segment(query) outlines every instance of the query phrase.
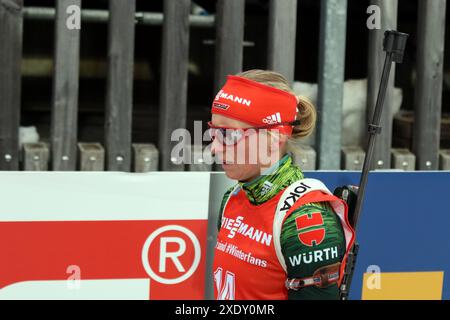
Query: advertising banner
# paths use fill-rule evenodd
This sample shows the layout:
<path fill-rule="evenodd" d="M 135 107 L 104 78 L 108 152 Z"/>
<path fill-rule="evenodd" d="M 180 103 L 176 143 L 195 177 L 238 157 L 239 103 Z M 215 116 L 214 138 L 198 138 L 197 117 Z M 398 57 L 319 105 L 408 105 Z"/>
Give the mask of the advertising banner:
<path fill-rule="evenodd" d="M 0 299 L 200 299 L 204 299 L 205 264 L 209 187 L 209 173 L 153 173 L 149 174 L 57 172 L 47 173 L 29 172 L 13 173 L 1 172 L 0 179 Z"/>

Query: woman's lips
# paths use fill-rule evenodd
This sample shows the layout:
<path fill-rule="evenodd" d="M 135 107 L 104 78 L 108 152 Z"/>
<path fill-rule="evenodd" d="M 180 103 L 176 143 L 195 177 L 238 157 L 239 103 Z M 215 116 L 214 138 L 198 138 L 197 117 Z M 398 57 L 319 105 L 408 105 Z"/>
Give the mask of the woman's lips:
<path fill-rule="evenodd" d="M 227 166 L 228 167 L 232 165 L 234 165 L 234 163 L 230 162 L 225 162 L 221 165 L 223 166 Z"/>
<path fill-rule="evenodd" d="M 231 161 L 226 161 L 222 159 L 217 159 L 219 164 L 226 165 L 231 165 L 235 163 Z"/>

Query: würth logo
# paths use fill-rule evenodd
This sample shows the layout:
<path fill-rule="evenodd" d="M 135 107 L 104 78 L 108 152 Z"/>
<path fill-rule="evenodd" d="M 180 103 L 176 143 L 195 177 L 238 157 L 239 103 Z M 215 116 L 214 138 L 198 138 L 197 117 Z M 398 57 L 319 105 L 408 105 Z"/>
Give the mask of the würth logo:
<path fill-rule="evenodd" d="M 279 112 L 275 113 L 277 114 L 273 114 L 264 118 L 263 119 L 262 121 L 267 124 L 273 124 L 281 122 L 281 117 Z"/>
<path fill-rule="evenodd" d="M 298 238 L 302 244 L 310 247 L 320 245 L 323 241 L 325 237 L 326 232 L 325 232 L 323 216 L 320 212 L 315 212 L 311 213 L 307 213 L 297 217 L 295 220 L 297 229 L 299 231 Z"/>

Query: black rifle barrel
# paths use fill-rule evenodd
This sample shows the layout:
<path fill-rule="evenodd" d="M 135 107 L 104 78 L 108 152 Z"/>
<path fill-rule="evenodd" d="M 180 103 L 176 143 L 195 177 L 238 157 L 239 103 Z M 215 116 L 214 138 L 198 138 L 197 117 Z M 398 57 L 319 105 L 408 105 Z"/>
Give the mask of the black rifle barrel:
<path fill-rule="evenodd" d="M 378 94 L 372 122 L 368 126 L 369 138 L 364 161 L 363 169 L 359 185 L 358 193 L 354 216 L 354 227 L 356 232 L 357 225 L 360 215 L 364 198 L 365 191 L 374 151 L 376 135 L 381 132 L 380 120 L 384 104 L 392 63 L 393 62 L 402 63 L 407 39 L 409 35 L 404 33 L 389 30 L 385 32 L 385 35 L 383 45 L 386 56 Z"/>
<path fill-rule="evenodd" d="M 356 203 L 353 218 L 353 226 L 356 234 L 358 221 L 360 216 L 365 193 L 365 189 L 367 182 L 373 156 L 376 136 L 381 132 L 380 120 L 385 99 L 392 63 L 402 63 L 407 40 L 410 35 L 392 30 L 387 30 L 384 35 L 383 49 L 386 53 L 386 56 L 375 108 L 372 121 L 368 126 L 369 137 L 362 173 L 359 184 Z M 355 243 L 349 255 L 343 281 L 341 285 L 341 299 L 347 300 L 355 265 L 357 253 L 359 248 L 358 244 Z"/>

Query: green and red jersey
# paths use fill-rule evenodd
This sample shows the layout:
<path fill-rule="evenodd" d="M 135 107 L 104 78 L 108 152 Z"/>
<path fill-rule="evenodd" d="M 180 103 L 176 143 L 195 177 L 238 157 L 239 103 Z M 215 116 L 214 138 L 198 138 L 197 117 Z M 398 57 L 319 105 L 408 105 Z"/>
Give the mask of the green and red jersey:
<path fill-rule="evenodd" d="M 305 283 L 313 279 L 318 269 L 341 262 L 353 239 L 353 230 L 345 223 L 347 206 L 328 192 L 324 192 L 325 187 L 318 180 L 306 179 L 298 166 L 293 163 L 291 155 L 287 154 L 275 165 L 253 181 L 245 183 L 240 182 L 225 193 L 221 207 L 221 219 L 219 219 L 219 231 L 215 254 L 214 265 L 215 295 L 217 299 L 338 299 L 339 292 L 337 283 L 327 287 L 320 288 L 312 284 L 299 289 L 286 286 L 286 279 L 308 279 Z"/>

